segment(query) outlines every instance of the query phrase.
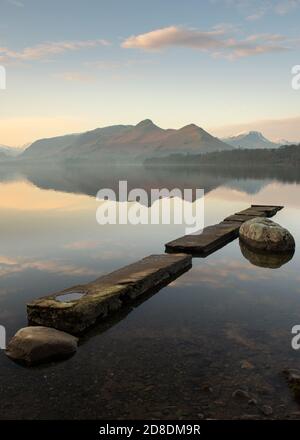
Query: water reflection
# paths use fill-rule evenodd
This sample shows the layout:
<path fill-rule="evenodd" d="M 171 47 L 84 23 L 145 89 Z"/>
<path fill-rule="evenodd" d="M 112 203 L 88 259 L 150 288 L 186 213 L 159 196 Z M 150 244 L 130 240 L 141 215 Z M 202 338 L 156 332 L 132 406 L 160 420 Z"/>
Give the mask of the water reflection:
<path fill-rule="evenodd" d="M 119 181 L 126 180 L 128 183 L 128 192 L 136 188 L 144 189 L 147 193 L 150 201 L 150 193 L 151 189 L 159 189 L 166 188 L 170 190 L 176 188 L 181 190 L 188 189 L 205 188 L 207 193 L 225 183 L 229 178 L 204 170 L 200 175 L 198 170 L 182 170 L 178 173 L 176 169 L 150 169 L 139 166 L 104 167 L 94 165 L 72 166 L 65 166 L 62 164 L 34 164 L 36 165 L 26 164 L 18 165 L 18 170 L 5 168 L 0 164 L 0 182 L 4 182 L 15 181 L 17 176 L 19 180 L 26 180 L 32 183 L 39 188 L 44 189 L 50 189 L 63 192 L 77 194 L 83 194 L 95 197 L 97 193 L 100 189 L 108 188 L 113 190 L 118 198 L 119 192 Z"/>
<path fill-rule="evenodd" d="M 282 264 L 276 271 L 256 265 L 242 257 L 237 239 L 203 260 L 194 259 L 192 269 L 140 304 L 134 304 L 87 334 L 75 357 L 65 362 L 34 370 L 22 369 L 11 362 L 0 351 L 0 418 L 23 419 L 59 418 L 181 419 L 217 418 L 266 417 L 261 410 L 263 405 L 272 406 L 274 418 L 299 418 L 299 409 L 281 375 L 283 368 L 299 368 L 299 353 L 291 349 L 291 327 L 299 323 L 300 311 L 299 266 L 300 262 L 299 245 L 289 264 Z M 131 187 L 205 188 L 205 225 L 213 224 L 253 203 L 286 206 L 274 219 L 286 226 L 299 242 L 300 197 L 299 174 L 298 170 L 231 170 L 211 169 L 200 170 L 127 168 L 104 170 L 99 167 L 49 167 L 24 165 L 17 170 L 0 168 L 0 233 L 1 248 L 0 267 L 0 323 L 6 326 L 8 338 L 26 323 L 26 303 L 35 298 L 76 285 L 80 285 L 151 254 L 164 252 L 163 244 L 184 234 L 184 230 L 178 225 L 97 225 L 95 217 L 97 205 L 94 196 L 100 188 L 110 188 L 121 179 L 128 180 Z M 234 391 L 242 388 L 258 402 L 255 406 L 233 398 Z"/>
<path fill-rule="evenodd" d="M 266 268 L 277 269 L 289 262 L 293 258 L 295 251 L 275 253 L 259 251 L 255 251 L 251 249 L 241 240 L 239 240 L 239 244 L 241 251 L 242 255 L 251 263 L 256 266 Z"/>
<path fill-rule="evenodd" d="M 202 168 L 191 168 L 187 169 L 172 167 L 115 166 L 110 167 L 92 164 L 85 164 L 81 166 L 50 163 L 45 164 L 18 163 L 14 165 L 4 165 L 0 163 L 0 182 L 13 182 L 27 180 L 42 189 L 51 189 L 68 193 L 89 195 L 94 197 L 100 188 L 111 188 L 118 194 L 118 185 L 120 180 L 128 180 L 128 191 L 134 188 L 141 188 L 149 192 L 151 188 L 165 188 L 169 189 L 178 188 L 182 190 L 186 188 L 204 188 L 207 193 L 219 187 L 224 186 L 251 194 L 257 194 L 265 186 L 274 180 L 286 183 L 300 183 L 300 170 L 294 167 L 288 170 L 278 167 L 271 167 L 253 168 L 249 167 L 235 168 L 228 168 L 206 166 Z"/>
<path fill-rule="evenodd" d="M 81 298 L 84 294 L 80 292 L 72 292 L 68 294 L 60 295 L 56 296 L 55 300 L 62 302 L 70 302 L 75 301 Z"/>

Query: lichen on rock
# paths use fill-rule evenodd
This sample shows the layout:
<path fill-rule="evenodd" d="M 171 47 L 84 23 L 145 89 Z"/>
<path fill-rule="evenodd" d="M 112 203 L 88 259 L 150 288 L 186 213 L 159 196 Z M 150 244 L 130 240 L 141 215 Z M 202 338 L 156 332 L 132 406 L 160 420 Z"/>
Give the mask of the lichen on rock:
<path fill-rule="evenodd" d="M 289 231 L 276 223 L 267 218 L 257 217 L 256 218 L 249 220 L 242 224 L 239 231 L 240 239 L 248 246 L 253 249 L 269 252 L 287 252 L 295 249 L 295 240 Z"/>

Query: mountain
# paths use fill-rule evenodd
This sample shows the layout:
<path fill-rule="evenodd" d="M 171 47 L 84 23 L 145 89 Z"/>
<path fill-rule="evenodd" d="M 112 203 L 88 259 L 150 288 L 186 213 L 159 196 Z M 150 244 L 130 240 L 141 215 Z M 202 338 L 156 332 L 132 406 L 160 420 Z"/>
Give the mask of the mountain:
<path fill-rule="evenodd" d="M 222 141 L 234 147 L 239 148 L 253 149 L 262 148 L 276 148 L 282 145 L 273 142 L 264 137 L 261 132 L 254 131 L 250 131 L 250 132 L 227 138 L 223 138 Z"/>
<path fill-rule="evenodd" d="M 11 147 L 4 145 L 0 145 L 0 153 L 5 153 L 5 156 L 4 156 L 1 154 L 1 158 L 2 157 L 8 156 L 9 157 L 14 157 L 22 153 L 23 149 L 21 148 Z"/>
<path fill-rule="evenodd" d="M 279 139 L 277 142 L 278 145 L 282 146 L 295 145 L 299 143 L 300 142 L 294 141 L 289 141 L 285 139 Z"/>
<path fill-rule="evenodd" d="M 164 157 L 174 153 L 196 154 L 233 149 L 229 145 L 214 137 L 201 128 L 193 124 L 188 125 L 180 129 L 163 129 L 156 126 L 151 120 L 147 119 L 135 125 L 118 125 L 101 128 L 79 134 L 74 134 L 52 138 L 39 140 L 30 145 L 21 155 L 21 159 L 56 160 L 87 160 L 118 163 L 123 162 L 131 163 L 141 162 L 150 157 Z"/>
<path fill-rule="evenodd" d="M 79 135 L 69 135 L 61 136 L 50 138 L 37 140 L 24 150 L 20 157 L 22 158 L 26 157 L 43 159 L 48 158 L 54 158 L 56 154 L 59 154 L 63 149 L 72 144 L 73 140 L 74 142 Z"/>
<path fill-rule="evenodd" d="M 178 130 L 174 130 L 173 132 L 169 133 L 167 137 L 164 141 L 162 147 L 167 154 L 173 153 L 184 152 L 189 154 L 202 153 L 232 149 L 232 147 L 223 142 L 217 138 L 212 136 L 207 132 L 201 128 L 194 124 L 190 124 Z"/>
<path fill-rule="evenodd" d="M 0 161 L 4 161 L 10 158 L 9 157 L 5 152 L 4 152 L 0 150 Z"/>

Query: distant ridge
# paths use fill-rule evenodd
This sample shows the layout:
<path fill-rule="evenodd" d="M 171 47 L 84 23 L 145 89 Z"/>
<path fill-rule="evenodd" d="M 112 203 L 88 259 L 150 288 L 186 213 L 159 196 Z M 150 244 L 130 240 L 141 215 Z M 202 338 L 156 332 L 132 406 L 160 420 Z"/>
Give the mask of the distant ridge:
<path fill-rule="evenodd" d="M 190 166 L 195 167 L 209 166 L 210 167 L 233 168 L 243 167 L 247 168 L 262 169 L 276 167 L 281 167 L 285 169 L 291 168 L 299 170 L 298 174 L 300 175 L 300 145 L 295 144 L 278 147 L 273 149 L 269 148 L 245 149 L 226 150 L 201 154 L 192 155 L 174 154 L 166 158 L 150 158 L 145 161 L 145 165 L 152 167 L 163 166 L 175 166 L 186 167 Z M 290 171 L 286 171 L 288 175 Z"/>
<path fill-rule="evenodd" d="M 232 149 L 233 148 L 193 123 L 179 129 L 163 129 L 154 124 L 150 119 L 146 119 L 135 125 L 116 125 L 97 129 L 83 133 L 38 140 L 34 142 L 21 154 L 20 159 L 41 160 L 51 160 L 55 161 L 64 160 L 76 161 L 83 160 L 103 161 L 116 163 L 121 162 L 141 162 L 149 157 L 164 157 L 174 153 L 191 154 L 198 154 Z"/>
<path fill-rule="evenodd" d="M 15 147 L 12 147 L 4 145 L 0 145 L 0 149 L 1 157 L 14 157 L 17 156 L 22 153 L 24 149 Z M 3 155 L 4 153 L 4 156 Z"/>
<path fill-rule="evenodd" d="M 250 132 L 239 134 L 240 135 L 224 138 L 223 137 L 222 141 L 234 147 L 239 148 L 253 149 L 262 148 L 276 148 L 283 144 L 273 142 L 267 139 L 261 132 L 255 131 L 250 131 Z"/>

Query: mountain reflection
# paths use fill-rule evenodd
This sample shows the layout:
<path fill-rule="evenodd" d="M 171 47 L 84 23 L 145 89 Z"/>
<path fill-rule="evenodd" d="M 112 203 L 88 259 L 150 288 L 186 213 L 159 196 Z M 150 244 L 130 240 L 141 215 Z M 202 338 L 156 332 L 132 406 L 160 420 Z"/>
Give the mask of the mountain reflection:
<path fill-rule="evenodd" d="M 150 189 L 172 189 L 177 188 L 181 190 L 186 189 L 204 189 L 206 194 L 221 186 L 241 191 L 248 194 L 256 194 L 273 180 L 285 183 L 300 183 L 300 171 L 293 168 L 288 170 L 279 167 L 243 168 L 228 168 L 205 166 L 207 167 L 191 167 L 187 168 L 177 167 L 111 166 L 113 167 L 87 164 L 81 166 L 58 164 L 37 164 L 23 163 L 16 165 L 0 165 L 0 182 L 7 182 L 27 180 L 40 189 L 50 189 L 67 193 L 82 194 L 94 197 L 99 189 L 108 188 L 113 189 L 118 197 L 119 180 L 128 180 L 128 191 L 135 188 L 143 189 L 150 195 Z"/>

